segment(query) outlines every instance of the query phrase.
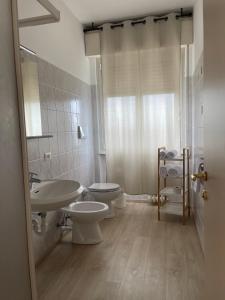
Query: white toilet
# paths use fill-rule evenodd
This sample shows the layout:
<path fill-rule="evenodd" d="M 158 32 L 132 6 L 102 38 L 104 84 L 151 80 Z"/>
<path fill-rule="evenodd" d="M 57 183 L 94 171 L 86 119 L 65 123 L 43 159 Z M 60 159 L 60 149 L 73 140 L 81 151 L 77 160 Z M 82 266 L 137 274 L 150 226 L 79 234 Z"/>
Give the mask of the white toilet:
<path fill-rule="evenodd" d="M 106 218 L 111 218 L 115 216 L 114 211 L 112 203 L 113 199 L 114 200 L 122 195 L 122 191 L 121 187 L 117 184 L 113 183 L 93 183 L 88 189 L 90 193 L 93 197 L 95 201 L 107 204 L 109 208 Z"/>
<path fill-rule="evenodd" d="M 106 217 L 108 212 L 108 208 L 107 204 L 93 201 L 87 201 L 83 202 L 75 202 L 64 208 L 62 210 L 70 216 L 72 223 L 72 242 L 78 244 L 96 244 L 102 241 L 102 233 L 100 227 L 99 222 Z"/>

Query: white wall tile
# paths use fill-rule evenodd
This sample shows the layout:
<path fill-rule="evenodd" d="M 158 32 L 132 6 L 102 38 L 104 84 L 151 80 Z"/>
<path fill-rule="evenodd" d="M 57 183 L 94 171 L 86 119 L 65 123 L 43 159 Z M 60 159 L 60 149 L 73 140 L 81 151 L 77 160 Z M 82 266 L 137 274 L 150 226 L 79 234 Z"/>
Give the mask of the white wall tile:
<path fill-rule="evenodd" d="M 61 111 L 57 111 L 57 126 L 58 132 L 64 132 L 65 130 L 65 113 Z"/>
<path fill-rule="evenodd" d="M 50 165 L 50 160 L 46 160 L 42 159 L 40 161 L 40 171 L 39 178 L 42 180 L 51 179 L 52 177 Z"/>
<path fill-rule="evenodd" d="M 71 97 L 70 94 L 65 92 L 64 95 L 64 111 L 67 112 L 71 112 L 71 105 L 70 101 Z"/>
<path fill-rule="evenodd" d="M 64 132 L 60 132 L 62 133 L 58 133 L 57 138 L 58 136 L 58 148 L 59 154 L 65 153 L 66 149 L 66 137 Z"/>
<path fill-rule="evenodd" d="M 37 139 L 28 139 L 27 142 L 28 159 L 28 161 L 38 160 L 40 158 L 39 145 L 39 140 Z"/>
<path fill-rule="evenodd" d="M 39 159 L 35 161 L 29 161 L 28 167 L 29 165 L 29 171 L 32 172 L 39 174 L 40 174 L 40 161 Z"/>
<path fill-rule="evenodd" d="M 47 138 L 43 138 L 39 139 L 39 147 L 40 159 L 44 159 L 44 154 L 50 152 L 50 146 L 49 139 Z"/>
<path fill-rule="evenodd" d="M 73 113 L 77 113 L 77 106 L 76 99 L 77 98 L 73 97 L 70 102 L 71 108 L 71 112 Z"/>
<path fill-rule="evenodd" d="M 89 185 L 94 181 L 93 162 L 93 151 L 92 138 L 90 132 L 92 132 L 92 119 L 91 117 L 92 111 L 90 95 L 90 87 L 78 79 L 67 73 L 38 58 L 39 66 L 39 81 L 43 133 L 53 135 L 53 138 L 34 140 L 28 141 L 29 170 L 37 173 L 41 179 L 49 179 L 53 178 L 64 179 L 72 179 L 80 181 L 83 184 Z M 54 213 L 48 216 L 48 221 L 51 225 L 45 234 L 41 237 L 34 235 L 34 243 L 36 258 L 37 262 L 60 237 L 60 233 L 55 224 L 59 221 L 60 215 Z M 87 134 L 87 140 L 82 140 L 78 139 L 77 134 L 77 126 L 82 123 Z M 44 153 L 51 152 L 52 156 L 52 160 L 44 160 Z"/>
<path fill-rule="evenodd" d="M 52 156 L 57 155 L 58 155 L 59 151 L 58 142 L 58 134 L 54 132 L 49 132 L 49 134 L 53 136 L 53 137 L 49 139 L 50 147 L 50 151 L 52 155 Z"/>
<path fill-rule="evenodd" d="M 43 107 L 43 109 L 41 106 L 41 114 L 42 128 L 42 132 L 43 134 L 47 134 L 49 132 L 48 117 L 48 110 Z"/>
<path fill-rule="evenodd" d="M 48 118 L 49 132 L 57 132 L 57 112 L 54 110 L 48 110 Z"/>
<path fill-rule="evenodd" d="M 72 114 L 69 112 L 65 112 L 64 114 L 65 130 L 65 131 L 70 132 L 72 131 Z"/>
<path fill-rule="evenodd" d="M 73 131 L 77 131 L 78 121 L 77 114 L 72 113 L 71 116 L 71 130 Z"/>
<path fill-rule="evenodd" d="M 52 178 L 56 178 L 60 175 L 60 171 L 59 160 L 58 156 L 53 156 L 50 162 L 51 172 L 51 174 Z"/>

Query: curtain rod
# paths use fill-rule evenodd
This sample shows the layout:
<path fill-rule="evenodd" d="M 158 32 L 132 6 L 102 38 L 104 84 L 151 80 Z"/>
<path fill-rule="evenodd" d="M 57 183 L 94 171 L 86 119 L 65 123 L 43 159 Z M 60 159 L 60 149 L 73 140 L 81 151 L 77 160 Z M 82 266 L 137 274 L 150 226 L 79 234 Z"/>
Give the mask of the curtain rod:
<path fill-rule="evenodd" d="M 91 26 L 91 27 L 84 28 L 83 32 L 86 33 L 86 32 L 97 31 L 102 31 L 103 29 L 102 25 L 106 24 L 104 22 L 103 24 L 96 26 L 95 27 L 93 22 Z M 189 18 L 193 16 L 193 12 L 183 13 L 183 9 L 182 8 L 180 14 L 176 15 L 176 19 L 180 19 Z M 131 22 L 131 25 L 134 26 L 138 24 L 146 24 L 146 20 L 140 20 L 145 18 L 147 17 L 143 17 L 138 20 L 136 19 Z M 111 25 L 111 29 L 113 29 L 119 27 L 124 27 L 124 26 L 123 22 L 128 20 L 124 20 Z M 157 17 L 152 20 L 156 23 L 159 21 L 167 21 L 168 19 L 168 17 Z"/>

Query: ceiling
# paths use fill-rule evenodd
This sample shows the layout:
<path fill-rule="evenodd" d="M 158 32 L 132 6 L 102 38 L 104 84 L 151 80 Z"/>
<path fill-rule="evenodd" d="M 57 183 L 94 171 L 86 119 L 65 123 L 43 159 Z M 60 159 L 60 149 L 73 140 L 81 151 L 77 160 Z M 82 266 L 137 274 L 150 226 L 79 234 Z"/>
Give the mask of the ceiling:
<path fill-rule="evenodd" d="M 133 17 L 146 16 L 144 15 L 165 13 L 176 9 L 183 8 L 189 8 L 193 6 L 195 0 L 62 0 L 69 8 L 82 24 L 88 24 L 92 22 L 100 23 L 106 21 L 114 21 L 128 18 Z"/>

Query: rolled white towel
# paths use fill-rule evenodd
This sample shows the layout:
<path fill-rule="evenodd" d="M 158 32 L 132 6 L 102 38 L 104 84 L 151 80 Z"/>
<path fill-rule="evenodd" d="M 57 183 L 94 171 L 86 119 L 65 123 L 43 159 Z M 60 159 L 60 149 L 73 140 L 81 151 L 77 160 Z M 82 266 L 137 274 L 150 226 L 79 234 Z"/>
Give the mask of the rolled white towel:
<path fill-rule="evenodd" d="M 174 177 L 181 176 L 183 173 L 183 168 L 181 166 L 177 165 L 171 165 L 167 168 L 167 172 L 168 176 Z"/>
<path fill-rule="evenodd" d="M 167 175 L 167 166 L 161 166 L 159 170 L 159 176 L 161 177 L 165 177 L 163 178 L 167 177 L 168 173 Z"/>
<path fill-rule="evenodd" d="M 167 151 L 162 149 L 161 151 L 160 149 L 160 159 L 164 160 L 165 159 L 167 155 Z"/>
<path fill-rule="evenodd" d="M 174 159 L 178 154 L 177 150 L 169 150 L 168 152 L 167 150 L 166 157 L 168 159 Z"/>
<path fill-rule="evenodd" d="M 160 166 L 159 173 L 160 177 L 164 177 L 164 178 L 168 176 L 168 170 L 172 168 L 174 165 L 167 164 L 163 166 Z"/>

